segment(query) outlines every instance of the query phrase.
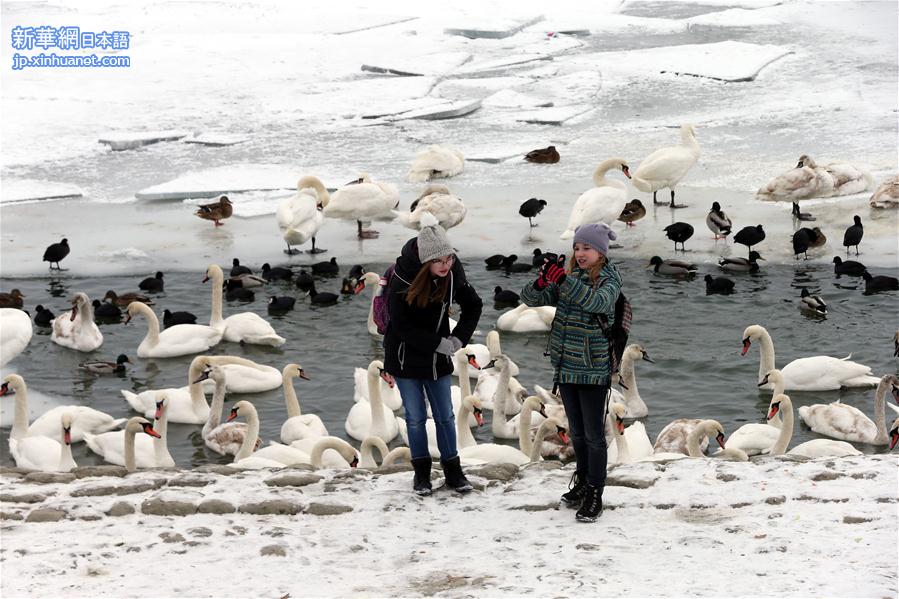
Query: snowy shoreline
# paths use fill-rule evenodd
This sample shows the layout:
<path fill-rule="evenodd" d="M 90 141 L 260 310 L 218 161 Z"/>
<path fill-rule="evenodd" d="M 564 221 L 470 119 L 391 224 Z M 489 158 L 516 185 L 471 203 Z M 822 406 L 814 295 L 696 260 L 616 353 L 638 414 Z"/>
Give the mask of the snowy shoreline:
<path fill-rule="evenodd" d="M 706 459 L 620 465 L 609 472 L 603 517 L 594 525 L 577 524 L 571 511 L 557 508 L 559 494 L 566 488 L 572 467 L 549 461 L 529 467 L 487 466 L 467 470 L 478 490 L 464 497 L 442 489 L 430 498 L 418 498 L 409 491 L 411 474 L 403 466 L 384 472 L 291 469 L 224 474 L 221 466 L 192 471 L 143 470 L 124 477 L 81 478 L 68 482 L 36 482 L 69 479 L 68 475 L 23 475 L 15 469 L 1 470 L 3 596 L 285 596 L 553 596 L 895 596 L 897 592 L 897 459 L 889 454 L 799 462 L 776 457 L 743 464 Z M 151 563 L 152 580 L 144 584 L 134 576 L 143 576 Z M 231 566 L 240 563 L 245 570 L 231 575 Z"/>

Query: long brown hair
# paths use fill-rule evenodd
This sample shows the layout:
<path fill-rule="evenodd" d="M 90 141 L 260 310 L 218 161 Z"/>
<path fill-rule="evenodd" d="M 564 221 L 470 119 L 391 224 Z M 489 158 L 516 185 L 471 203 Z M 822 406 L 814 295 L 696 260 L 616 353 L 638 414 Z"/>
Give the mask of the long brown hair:
<path fill-rule="evenodd" d="M 599 277 L 603 268 L 607 262 L 607 258 L 604 254 L 600 253 L 598 262 L 588 269 L 589 276 L 591 284 L 595 284 Z M 566 270 L 566 274 L 571 274 L 577 265 L 573 251 Z"/>
<path fill-rule="evenodd" d="M 449 282 L 449 275 L 444 277 L 437 277 L 436 285 L 433 281 L 433 278 L 430 272 L 430 263 L 426 262 L 420 269 L 412 281 L 406 294 L 406 302 L 410 305 L 414 304 L 421 308 L 425 308 L 430 303 L 442 302 L 445 298 L 448 290 Z"/>

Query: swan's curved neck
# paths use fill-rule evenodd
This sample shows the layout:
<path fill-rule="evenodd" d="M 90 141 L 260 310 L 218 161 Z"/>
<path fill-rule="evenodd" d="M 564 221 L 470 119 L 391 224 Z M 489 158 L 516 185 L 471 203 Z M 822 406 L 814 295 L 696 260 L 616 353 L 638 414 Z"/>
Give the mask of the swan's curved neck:
<path fill-rule="evenodd" d="M 223 322 L 222 306 L 223 296 L 222 288 L 224 283 L 224 276 L 220 269 L 211 269 L 211 274 L 210 278 L 212 285 L 210 326 L 217 329 Z"/>
<path fill-rule="evenodd" d="M 388 449 L 386 443 L 378 437 L 369 437 L 362 444 L 360 450 L 361 458 L 359 463 L 366 467 L 377 467 L 378 462 L 373 455 L 373 450 L 377 449 L 379 454 L 382 465 L 388 453 Z"/>
<path fill-rule="evenodd" d="M 135 439 L 136 431 L 127 429 L 125 430 L 124 449 L 124 459 L 125 467 L 128 472 L 132 472 L 136 469 L 135 454 Z"/>
<path fill-rule="evenodd" d="M 89 325 L 94 323 L 93 308 L 90 301 L 85 300 L 79 305 L 77 326 L 80 330 L 81 326 Z"/>
<path fill-rule="evenodd" d="M 477 445 L 468 423 L 472 411 L 466 404 L 465 399 L 467 396 L 463 395 L 458 417 L 456 419 L 456 427 L 457 447 L 460 449 L 468 447 L 473 447 Z"/>
<path fill-rule="evenodd" d="M 152 347 L 157 345 L 159 341 L 160 331 L 158 318 L 152 309 L 141 303 L 138 303 L 138 310 L 143 315 L 147 322 L 147 334 L 145 340 Z"/>
<path fill-rule="evenodd" d="M 686 447 L 688 456 L 696 458 L 705 457 L 700 446 L 700 438 L 707 436 L 705 429 L 702 422 L 691 431 L 687 437 Z"/>
<path fill-rule="evenodd" d="M 791 400 L 781 400 L 779 412 L 783 412 L 783 423 L 776 441 L 770 450 L 770 455 L 781 455 L 785 453 L 793 434 L 794 416 Z"/>
<path fill-rule="evenodd" d="M 168 411 L 168 406 L 164 406 L 159 420 L 155 423 L 159 427 L 153 426 L 161 436 L 153 439 L 154 447 L 154 453 L 157 466 L 173 460 L 167 446 L 167 433 Z"/>
<path fill-rule="evenodd" d="M 786 387 L 781 376 L 773 382 L 774 387 L 771 400 L 769 403 L 769 413 L 770 411 L 770 406 L 773 401 L 774 397 L 784 393 Z M 768 424 L 776 428 L 781 429 L 783 425 L 783 421 L 779 410 L 772 419 L 768 421 Z"/>
<path fill-rule="evenodd" d="M 492 424 L 492 430 L 496 436 L 500 430 L 501 426 L 506 422 L 506 404 L 508 400 L 509 388 L 509 383 L 511 378 L 509 361 L 504 361 L 500 371 L 499 379 L 495 394 Z"/>
<path fill-rule="evenodd" d="M 339 440 L 331 437 L 326 437 L 319 439 L 314 445 L 310 457 L 313 468 L 319 469 L 323 468 L 323 452 L 329 449 L 339 450 L 340 444 Z"/>
<path fill-rule="evenodd" d="M 371 331 L 377 331 L 377 326 L 374 320 L 373 314 L 374 308 L 375 299 L 379 294 L 381 290 L 380 283 L 375 285 L 370 285 L 371 289 L 371 299 L 368 312 L 367 323 L 368 329 Z M 386 293 L 386 288 L 384 292 Z"/>
<path fill-rule="evenodd" d="M 235 462 L 248 457 L 252 454 L 258 441 L 260 424 L 257 414 L 250 412 L 246 414 L 247 427 L 247 431 L 242 444 L 237 454 L 235 454 L 234 461 Z"/>
<path fill-rule="evenodd" d="M 457 352 L 456 361 L 458 371 L 460 391 L 463 399 L 471 394 L 471 387 L 469 375 L 469 365 L 467 355 L 463 352 Z"/>
<path fill-rule="evenodd" d="M 520 451 L 525 454 L 530 456 L 532 451 L 533 443 L 530 436 L 530 432 L 533 410 L 528 401 L 526 401 L 521 410 L 519 418 L 519 433 L 518 435 Z"/>
<path fill-rule="evenodd" d="M 541 425 L 536 432 L 535 437 L 529 451 L 525 452 L 529 455 L 530 462 L 537 462 L 542 460 L 542 446 L 545 438 L 549 433 L 550 429 L 556 424 L 549 420 L 545 420 Z"/>
<path fill-rule="evenodd" d="M 623 381 L 626 386 L 623 395 L 629 404 L 633 400 L 639 398 L 636 379 L 635 375 L 634 358 L 629 352 L 624 352 L 621 362 L 620 373 Z"/>
<path fill-rule="evenodd" d="M 221 421 L 224 404 L 226 382 L 222 381 L 217 381 L 214 391 L 208 418 L 202 432 L 204 437 L 210 432 L 219 426 Z"/>
<path fill-rule="evenodd" d="M 379 377 L 377 371 L 373 372 L 369 371 L 368 376 L 369 397 L 371 416 L 371 431 L 381 431 L 385 429 L 386 424 L 384 420 L 383 405 L 380 389 Z"/>
<path fill-rule="evenodd" d="M 288 418 L 301 416 L 301 410 L 298 397 L 293 384 L 293 377 L 285 373 L 282 374 L 283 384 L 283 390 Z"/>
<path fill-rule="evenodd" d="M 487 336 L 486 340 L 486 344 L 491 359 L 495 358 L 495 357 L 501 353 L 501 347 L 498 333 L 495 331 L 491 331 Z"/>
<path fill-rule="evenodd" d="M 775 368 L 775 352 L 773 342 L 769 333 L 763 328 L 759 337 L 760 349 L 759 376 L 757 380 L 762 380 L 769 371 Z"/>
<path fill-rule="evenodd" d="M 887 391 L 892 384 L 889 380 L 881 380 L 876 390 L 875 397 L 875 415 L 874 420 L 876 427 L 876 436 L 874 442 L 876 444 L 887 444 L 886 414 L 885 416 L 886 402 L 885 398 Z"/>
<path fill-rule="evenodd" d="M 28 419 L 27 390 L 24 386 L 16 390 L 15 399 L 15 406 L 14 423 L 10 435 L 10 439 L 19 439 L 24 438 L 27 434 L 29 426 Z"/>

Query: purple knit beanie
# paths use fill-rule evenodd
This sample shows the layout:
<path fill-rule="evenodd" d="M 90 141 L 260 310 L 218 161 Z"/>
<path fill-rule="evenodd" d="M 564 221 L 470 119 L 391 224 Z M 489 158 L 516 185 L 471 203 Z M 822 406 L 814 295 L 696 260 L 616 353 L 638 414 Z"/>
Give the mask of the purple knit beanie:
<path fill-rule="evenodd" d="M 595 249 L 604 255 L 608 254 L 609 240 L 617 240 L 617 235 L 609 226 L 604 223 L 592 224 L 582 225 L 575 230 L 573 244 L 580 243 L 588 244 Z"/>

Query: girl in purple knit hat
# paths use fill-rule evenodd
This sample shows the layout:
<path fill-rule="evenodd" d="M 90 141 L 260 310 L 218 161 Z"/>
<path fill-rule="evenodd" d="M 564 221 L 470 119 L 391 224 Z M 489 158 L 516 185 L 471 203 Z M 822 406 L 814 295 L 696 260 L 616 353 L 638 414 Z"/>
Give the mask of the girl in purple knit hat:
<path fill-rule="evenodd" d="M 617 269 L 607 258 L 609 241 L 617 238 L 616 234 L 605 223 L 581 225 L 575 232 L 572 255 L 566 268 L 563 263 L 545 262 L 537 279 L 523 287 L 520 297 L 527 306 L 553 305 L 557 308 L 550 335 L 549 353 L 554 372 L 554 382 L 558 387 L 568 418 L 571 438 L 576 458 L 576 467 L 567 492 L 561 496 L 562 504 L 577 509 L 576 518 L 582 522 L 594 522 L 602 513 L 602 494 L 606 477 L 607 455 L 604 427 L 611 376 L 609 341 L 604 333 L 604 323 L 614 322 L 615 304 L 621 289 L 621 277 Z"/>

